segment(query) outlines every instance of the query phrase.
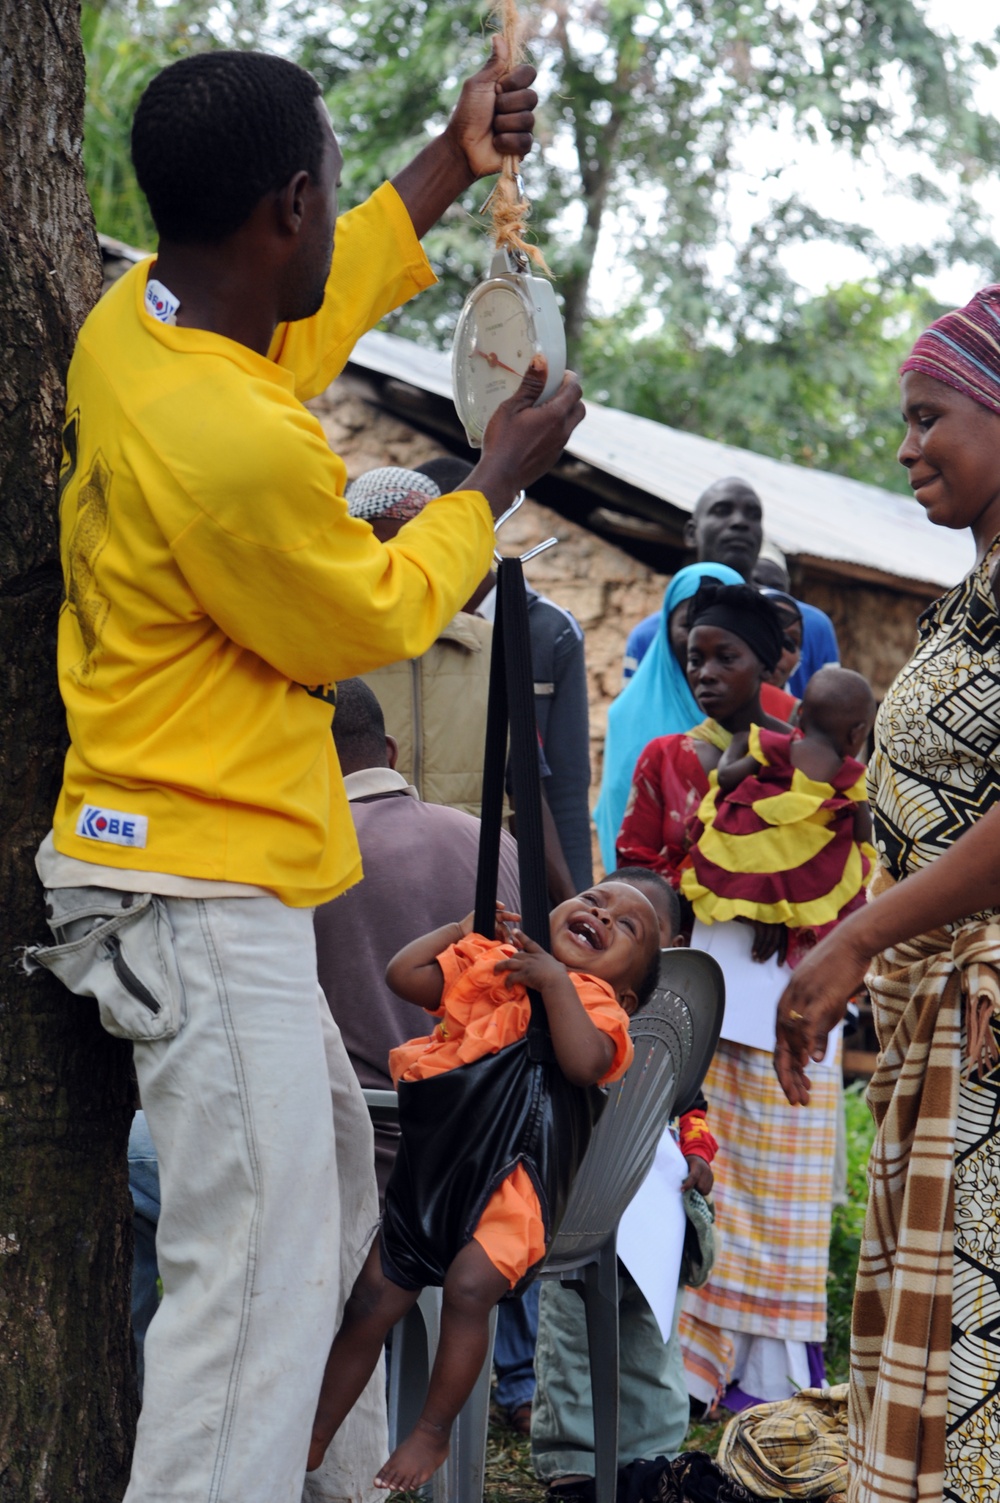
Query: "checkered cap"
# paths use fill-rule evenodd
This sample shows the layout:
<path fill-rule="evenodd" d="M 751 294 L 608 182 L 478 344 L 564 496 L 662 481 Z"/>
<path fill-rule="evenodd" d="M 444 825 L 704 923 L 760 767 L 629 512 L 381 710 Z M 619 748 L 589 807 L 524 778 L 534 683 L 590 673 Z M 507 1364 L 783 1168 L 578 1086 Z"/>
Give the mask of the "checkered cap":
<path fill-rule="evenodd" d="M 346 495 L 350 515 L 370 522 L 381 517 L 407 521 L 418 515 L 430 500 L 441 494 L 440 488 L 433 480 L 419 472 L 399 467 L 379 467 L 363 474 L 348 485 Z"/>

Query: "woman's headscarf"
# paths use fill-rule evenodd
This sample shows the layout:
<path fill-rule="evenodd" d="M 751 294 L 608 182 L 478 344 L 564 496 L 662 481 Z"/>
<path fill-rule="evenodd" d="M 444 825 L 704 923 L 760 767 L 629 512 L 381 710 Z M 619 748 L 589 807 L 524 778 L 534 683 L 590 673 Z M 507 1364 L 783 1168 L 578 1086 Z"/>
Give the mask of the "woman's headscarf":
<path fill-rule="evenodd" d="M 766 670 L 771 671 L 778 665 L 784 645 L 784 630 L 776 606 L 760 592 L 740 581 L 739 585 L 721 584 L 709 580 L 699 588 L 689 607 L 688 626 L 691 632 L 698 625 L 713 625 L 736 636 L 748 646 Z"/>
<path fill-rule="evenodd" d="M 682 568 L 672 579 L 665 594 L 657 634 L 629 682 L 609 707 L 601 789 L 594 815 L 604 867 L 610 873 L 616 865 L 615 844 L 624 815 L 636 763 L 647 743 L 658 736 L 686 732 L 704 718 L 687 684 L 685 673 L 675 658 L 668 638 L 669 620 L 674 608 L 695 594 L 702 580 L 709 577 L 725 584 L 742 584 L 742 577 L 723 563 L 705 562 Z"/>
<path fill-rule="evenodd" d="M 955 389 L 995 413 L 1000 414 L 1000 283 L 979 290 L 966 306 L 945 314 L 919 335 L 910 354 L 900 367 L 900 375 L 910 370 L 917 370 Z"/>

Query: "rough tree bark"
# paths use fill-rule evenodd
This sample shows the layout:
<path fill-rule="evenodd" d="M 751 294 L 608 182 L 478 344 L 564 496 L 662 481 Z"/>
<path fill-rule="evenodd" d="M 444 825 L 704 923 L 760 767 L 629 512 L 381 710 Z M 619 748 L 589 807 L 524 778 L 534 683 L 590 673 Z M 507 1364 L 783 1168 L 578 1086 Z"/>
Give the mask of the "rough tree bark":
<path fill-rule="evenodd" d="M 65 731 L 55 672 L 55 628 L 61 593 L 55 521 L 65 374 L 76 332 L 100 288 L 100 259 L 84 182 L 81 153 L 84 82 L 79 0 L 0 0 L 0 780 L 0 1503 L 109 1503 L 121 1497 L 127 1478 L 137 1405 L 130 1349 L 128 1311 L 131 1235 L 125 1154 L 131 1099 L 128 1050 L 102 1033 L 92 1001 L 75 999 L 47 974 L 26 978 L 15 964 L 18 945 L 48 937 L 31 858 L 50 821 L 59 784 Z"/>

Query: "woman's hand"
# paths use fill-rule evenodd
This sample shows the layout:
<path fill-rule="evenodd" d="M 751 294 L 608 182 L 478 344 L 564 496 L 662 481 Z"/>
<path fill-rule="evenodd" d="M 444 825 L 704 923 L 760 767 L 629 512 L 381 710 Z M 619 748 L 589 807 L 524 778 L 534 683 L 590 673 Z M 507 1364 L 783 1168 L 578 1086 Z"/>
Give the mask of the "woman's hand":
<path fill-rule="evenodd" d="M 780 1084 L 792 1105 L 808 1105 L 810 1089 L 806 1068 L 810 1060 L 818 1062 L 824 1058 L 830 1030 L 844 1018 L 847 1003 L 861 985 L 870 959 L 870 952 L 858 944 L 846 924 L 826 938 L 802 960 L 796 969 L 778 1004 L 774 1065 Z"/>
<path fill-rule="evenodd" d="M 712 1169 L 705 1159 L 697 1155 L 692 1155 L 685 1159 L 689 1172 L 681 1186 L 682 1191 L 693 1189 L 697 1190 L 702 1196 L 707 1198 L 711 1193 L 714 1183 L 714 1174 Z"/>

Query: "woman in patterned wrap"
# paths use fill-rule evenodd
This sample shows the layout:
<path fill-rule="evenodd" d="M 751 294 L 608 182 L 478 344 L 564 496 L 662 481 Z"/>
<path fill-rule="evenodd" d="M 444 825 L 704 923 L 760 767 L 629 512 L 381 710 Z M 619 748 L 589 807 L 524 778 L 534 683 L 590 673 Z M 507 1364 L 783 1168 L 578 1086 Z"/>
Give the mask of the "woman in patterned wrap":
<path fill-rule="evenodd" d="M 899 451 L 917 500 L 936 526 L 971 529 L 977 557 L 971 574 L 923 613 L 916 653 L 894 682 L 879 712 L 869 784 L 879 860 L 867 904 L 806 958 L 780 1000 L 775 1065 L 790 1102 L 809 1100 L 808 1062 L 821 1057 L 827 1033 L 867 970 L 881 1052 L 868 1097 L 878 1129 L 869 1169 L 870 1199 L 858 1273 L 852 1332 L 849 1459 L 851 1503 L 944 1499 L 951 1503 L 998 1503 L 1000 1494 L 1000 870 L 1000 286 L 992 286 L 924 331 L 902 368 L 901 394 L 906 434 Z"/>

